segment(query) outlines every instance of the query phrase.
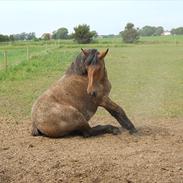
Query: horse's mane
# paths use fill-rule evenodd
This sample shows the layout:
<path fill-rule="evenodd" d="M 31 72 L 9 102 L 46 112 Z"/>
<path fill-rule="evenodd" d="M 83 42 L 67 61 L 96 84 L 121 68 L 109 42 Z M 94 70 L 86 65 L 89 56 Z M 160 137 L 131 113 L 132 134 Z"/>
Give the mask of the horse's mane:
<path fill-rule="evenodd" d="M 87 69 L 85 68 L 89 65 L 93 65 L 97 64 L 99 60 L 97 56 L 97 55 L 99 52 L 95 49 L 91 49 L 87 50 L 87 56 L 85 56 L 82 52 L 77 56 L 75 61 L 73 62 L 72 63 L 66 72 L 66 74 L 70 74 L 85 75 L 87 74 Z"/>

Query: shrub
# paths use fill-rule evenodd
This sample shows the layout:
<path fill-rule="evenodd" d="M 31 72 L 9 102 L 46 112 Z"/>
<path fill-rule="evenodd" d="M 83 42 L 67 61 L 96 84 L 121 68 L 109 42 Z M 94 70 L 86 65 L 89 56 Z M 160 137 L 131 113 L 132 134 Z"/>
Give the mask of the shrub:
<path fill-rule="evenodd" d="M 132 43 L 136 42 L 139 38 L 139 34 L 137 30 L 134 28 L 134 24 L 130 23 L 127 23 L 127 24 L 124 31 L 121 32 L 122 37 L 124 42 L 127 43 Z"/>
<path fill-rule="evenodd" d="M 74 29 L 75 32 L 73 33 L 73 37 L 75 41 L 81 44 L 83 44 L 90 43 L 97 34 L 96 31 L 90 31 L 90 26 L 89 26 L 85 24 L 81 25 L 79 25 L 76 27 Z"/>

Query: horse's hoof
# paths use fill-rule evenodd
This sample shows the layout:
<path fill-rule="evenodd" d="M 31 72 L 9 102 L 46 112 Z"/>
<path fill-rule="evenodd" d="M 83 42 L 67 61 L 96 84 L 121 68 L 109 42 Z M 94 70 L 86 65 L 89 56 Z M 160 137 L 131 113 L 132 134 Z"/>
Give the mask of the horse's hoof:
<path fill-rule="evenodd" d="M 138 132 L 136 128 L 132 128 L 134 129 L 130 129 L 129 132 L 131 134 L 137 133 Z"/>
<path fill-rule="evenodd" d="M 82 135 L 84 138 L 88 138 L 91 137 L 91 134 L 88 132 L 83 132 Z"/>
<path fill-rule="evenodd" d="M 117 128 L 113 128 L 112 130 L 112 134 L 115 135 L 121 134 L 121 133 L 120 129 L 116 127 Z"/>

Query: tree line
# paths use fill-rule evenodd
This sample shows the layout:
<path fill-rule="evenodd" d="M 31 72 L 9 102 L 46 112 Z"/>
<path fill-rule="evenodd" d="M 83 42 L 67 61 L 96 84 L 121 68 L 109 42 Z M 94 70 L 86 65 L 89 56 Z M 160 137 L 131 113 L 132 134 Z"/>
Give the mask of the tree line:
<path fill-rule="evenodd" d="M 159 36 L 163 34 L 164 32 L 164 28 L 161 26 L 156 26 L 158 27 L 153 26 L 149 26 L 147 25 L 141 28 L 142 29 L 137 28 L 137 29 L 135 28 L 133 23 L 127 23 L 124 30 L 120 32 L 120 34 L 122 37 L 124 42 L 127 43 L 132 43 L 137 42 L 140 36 Z M 170 33 L 173 35 L 183 35 L 183 27 L 179 27 L 171 30 Z"/>
<path fill-rule="evenodd" d="M 24 33 L 16 34 L 12 34 L 8 36 L 9 35 L 4 35 L 0 34 L 0 42 L 12 41 L 19 40 L 32 40 L 36 39 L 36 36 L 34 32 L 27 33 L 23 32 Z"/>
<path fill-rule="evenodd" d="M 40 37 L 42 38 L 37 38 L 34 32 L 26 33 L 24 32 L 19 34 L 5 35 L 0 34 L 0 42 L 14 41 L 19 40 L 38 40 L 42 39 L 46 40 L 55 39 L 73 39 L 78 43 L 88 43 L 92 42 L 94 38 L 98 36 L 97 32 L 93 30 L 93 31 L 90 30 L 90 26 L 86 24 L 82 24 L 75 27 L 74 28 L 74 33 L 70 34 L 69 33 L 67 28 L 63 27 L 60 28 L 56 30 L 51 33 L 45 33 Z M 149 26 L 147 25 L 143 27 L 140 29 L 135 27 L 133 23 L 127 23 L 123 31 L 120 32 L 119 35 L 122 36 L 123 41 L 127 43 L 132 43 L 138 41 L 139 37 L 142 36 L 157 36 L 162 35 L 163 31 L 164 33 L 164 28 L 161 26 L 156 26 L 158 27 L 153 26 Z M 183 27 L 179 27 L 171 30 L 171 34 L 176 35 L 183 35 Z M 107 35 L 110 37 L 116 35 Z"/>
<path fill-rule="evenodd" d="M 97 32 L 93 30 L 94 31 L 90 31 L 90 26 L 86 24 L 82 24 L 75 27 L 74 28 L 74 33 L 70 34 L 68 33 L 68 29 L 64 27 L 58 29 L 52 32 L 52 34 L 50 33 L 45 33 L 39 38 L 37 38 L 34 32 L 26 33 L 25 32 L 18 34 L 13 34 L 9 36 L 0 34 L 0 42 L 14 41 L 21 40 L 36 40 L 34 41 L 43 40 L 47 40 L 56 39 L 54 40 L 63 39 L 74 39 L 76 42 L 85 44 L 86 43 L 90 43 L 93 39 L 97 37 Z"/>

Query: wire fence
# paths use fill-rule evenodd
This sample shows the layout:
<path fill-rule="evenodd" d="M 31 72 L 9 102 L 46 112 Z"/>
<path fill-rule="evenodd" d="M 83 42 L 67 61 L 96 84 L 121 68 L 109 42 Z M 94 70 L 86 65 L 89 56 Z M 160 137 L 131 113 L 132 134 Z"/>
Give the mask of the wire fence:
<path fill-rule="evenodd" d="M 0 70 L 3 70 L 8 71 L 8 68 L 16 65 L 22 63 L 20 62 L 27 60 L 25 61 L 29 61 L 31 57 L 30 56 L 30 49 L 27 45 L 27 47 L 19 49 L 15 48 L 16 49 L 5 49 L 1 51 L 0 60 Z"/>
<path fill-rule="evenodd" d="M 42 55 L 47 53 L 53 49 L 58 48 L 58 45 L 53 45 L 45 44 L 43 45 L 29 46 L 13 47 L 8 47 L 4 49 L 0 49 L 0 71 L 5 71 L 7 72 L 9 68 L 13 68 L 12 67 L 22 63 L 22 62 L 26 61 L 28 62 L 35 58 L 36 58 Z"/>

